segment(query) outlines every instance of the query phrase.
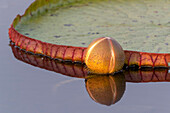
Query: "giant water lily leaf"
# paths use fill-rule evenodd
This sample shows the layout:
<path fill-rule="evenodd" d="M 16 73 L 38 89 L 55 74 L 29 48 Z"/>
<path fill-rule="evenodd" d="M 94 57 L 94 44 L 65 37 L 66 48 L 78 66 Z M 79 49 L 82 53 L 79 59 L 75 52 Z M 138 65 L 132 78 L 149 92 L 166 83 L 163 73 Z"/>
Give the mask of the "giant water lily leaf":
<path fill-rule="evenodd" d="M 101 37 L 112 37 L 116 39 L 120 44 L 126 52 L 126 63 L 129 64 L 153 66 L 167 66 L 170 61 L 170 4 L 170 0 L 37 0 L 28 7 L 24 15 L 20 16 L 19 14 L 14 20 L 12 28 L 9 33 L 12 41 L 22 48 L 35 53 L 42 54 L 49 56 L 53 58 L 60 58 L 64 60 L 80 61 L 83 62 L 84 58 L 84 51 L 87 46 L 96 38 Z M 134 55 L 128 50 L 135 51 L 154 53 L 167 53 L 165 54 L 151 54 L 143 55 L 143 53 L 134 53 Z M 64 45 L 71 46 L 79 47 L 78 49 L 72 48 L 65 47 Z M 53 45 L 62 45 L 64 46 L 59 49 Z M 134 60 L 131 61 L 132 57 Z"/>

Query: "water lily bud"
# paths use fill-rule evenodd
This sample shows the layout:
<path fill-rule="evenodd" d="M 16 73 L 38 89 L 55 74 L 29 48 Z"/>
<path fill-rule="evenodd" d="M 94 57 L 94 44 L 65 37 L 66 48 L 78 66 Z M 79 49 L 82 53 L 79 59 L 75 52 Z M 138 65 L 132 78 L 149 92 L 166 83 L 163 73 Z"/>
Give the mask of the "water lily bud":
<path fill-rule="evenodd" d="M 98 38 L 91 42 L 86 51 L 85 62 L 87 66 L 93 73 L 97 73 L 101 74 L 112 73 L 121 70 L 124 65 L 125 59 L 125 55 L 123 50 L 119 43 L 114 39 L 109 37 L 101 37 L 103 38 Z"/>

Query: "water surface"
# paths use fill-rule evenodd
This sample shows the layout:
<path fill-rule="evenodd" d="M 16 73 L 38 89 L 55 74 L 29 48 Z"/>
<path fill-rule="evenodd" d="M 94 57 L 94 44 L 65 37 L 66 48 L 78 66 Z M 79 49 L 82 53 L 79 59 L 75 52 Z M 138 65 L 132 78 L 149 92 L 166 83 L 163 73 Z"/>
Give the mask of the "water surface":
<path fill-rule="evenodd" d="M 62 113 L 70 112 L 73 113 L 104 113 L 124 113 L 122 112 L 130 113 L 149 113 L 166 113 L 170 112 L 169 104 L 170 100 L 169 96 L 170 92 L 170 82 L 142 83 L 126 83 L 126 89 L 124 94 L 120 101 L 113 105 L 109 106 L 102 105 L 92 100 L 87 92 L 85 87 L 85 83 L 84 79 L 80 79 L 66 76 L 50 71 L 45 70 L 31 65 L 18 60 L 14 57 L 10 47 L 8 46 L 9 42 L 8 33 L 8 29 L 15 16 L 19 13 L 22 14 L 27 7 L 34 1 L 32 0 L 12 0 L 0 0 L 0 53 L 1 51 L 0 60 L 0 113 L 31 113 L 29 112 L 37 113 L 57 113 L 55 112 Z"/>

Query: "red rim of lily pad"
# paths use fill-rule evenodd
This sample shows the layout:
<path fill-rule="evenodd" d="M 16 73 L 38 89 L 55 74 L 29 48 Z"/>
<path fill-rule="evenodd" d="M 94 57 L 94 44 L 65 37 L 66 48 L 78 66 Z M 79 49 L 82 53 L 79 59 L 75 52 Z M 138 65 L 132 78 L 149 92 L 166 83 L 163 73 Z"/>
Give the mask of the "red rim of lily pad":
<path fill-rule="evenodd" d="M 27 15 L 31 15 L 31 12 L 36 10 L 38 6 L 39 7 L 40 7 L 44 4 L 43 3 L 39 5 L 34 5 L 39 3 L 39 1 L 36 1 L 30 5 L 34 6 L 36 6 L 32 9 L 29 7 L 22 16 L 18 15 L 17 16 L 14 20 L 10 28 L 9 29 L 9 36 L 11 41 L 17 46 L 21 49 L 23 49 L 29 52 L 31 52 L 35 54 L 39 54 L 50 57 L 50 58 L 55 59 L 68 60 L 74 62 L 79 62 L 84 63 L 85 55 L 86 51 L 86 47 L 79 47 L 63 45 L 58 45 L 40 41 L 23 35 L 16 30 L 15 27 L 21 20 L 23 16 Z M 124 50 L 126 59 L 125 60 L 125 64 L 128 66 L 132 65 L 136 65 L 140 67 L 142 66 L 157 67 L 165 67 L 169 68 L 170 67 L 169 62 L 170 64 L 170 53 L 154 53 L 142 52 L 134 51 Z M 45 0 L 41 0 L 43 1 Z"/>

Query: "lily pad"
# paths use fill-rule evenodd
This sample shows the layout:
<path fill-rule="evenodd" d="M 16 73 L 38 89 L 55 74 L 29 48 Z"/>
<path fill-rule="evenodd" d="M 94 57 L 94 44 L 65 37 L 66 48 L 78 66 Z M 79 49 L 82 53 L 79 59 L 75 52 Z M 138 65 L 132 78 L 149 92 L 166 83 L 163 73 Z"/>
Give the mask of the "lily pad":
<path fill-rule="evenodd" d="M 9 35 L 11 40 L 18 46 L 22 49 L 32 52 L 36 54 L 42 54 L 49 57 L 56 59 L 69 60 L 73 61 L 84 62 L 85 55 L 85 51 L 90 42 L 96 38 L 103 37 L 113 37 L 118 41 L 125 51 L 126 60 L 124 64 L 131 65 L 146 66 L 150 66 L 154 67 L 157 66 L 170 67 L 170 19 L 170 0 L 35 0 L 27 9 L 22 16 L 18 15 L 14 20 L 10 29 L 9 30 Z"/>

